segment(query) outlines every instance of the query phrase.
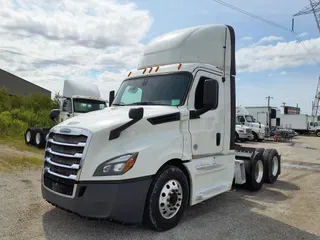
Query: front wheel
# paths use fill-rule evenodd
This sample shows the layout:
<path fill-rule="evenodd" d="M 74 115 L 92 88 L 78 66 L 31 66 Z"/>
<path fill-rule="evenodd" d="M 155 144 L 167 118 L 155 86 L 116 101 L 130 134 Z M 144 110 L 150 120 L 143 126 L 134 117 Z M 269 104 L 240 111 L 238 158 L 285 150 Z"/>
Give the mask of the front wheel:
<path fill-rule="evenodd" d="M 319 137 L 320 137 L 320 131 L 316 131 L 316 136 Z"/>
<path fill-rule="evenodd" d="M 165 231 L 174 228 L 178 224 L 181 219 L 186 208 L 189 200 L 189 186 L 187 178 L 181 169 L 175 166 L 169 165 L 163 168 L 162 171 L 157 174 L 150 188 L 147 199 L 145 208 L 144 221 L 145 224 L 158 231 Z"/>

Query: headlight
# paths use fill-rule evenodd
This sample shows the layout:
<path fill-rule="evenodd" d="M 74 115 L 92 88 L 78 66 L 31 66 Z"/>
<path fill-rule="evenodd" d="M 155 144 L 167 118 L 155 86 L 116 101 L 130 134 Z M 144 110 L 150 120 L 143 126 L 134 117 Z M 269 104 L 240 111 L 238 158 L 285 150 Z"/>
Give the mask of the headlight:
<path fill-rule="evenodd" d="M 93 175 L 94 176 L 102 176 L 117 175 L 121 175 L 125 173 L 131 169 L 134 165 L 138 155 L 138 153 L 131 153 L 129 154 L 125 154 L 115 157 L 104 162 L 97 167 Z"/>

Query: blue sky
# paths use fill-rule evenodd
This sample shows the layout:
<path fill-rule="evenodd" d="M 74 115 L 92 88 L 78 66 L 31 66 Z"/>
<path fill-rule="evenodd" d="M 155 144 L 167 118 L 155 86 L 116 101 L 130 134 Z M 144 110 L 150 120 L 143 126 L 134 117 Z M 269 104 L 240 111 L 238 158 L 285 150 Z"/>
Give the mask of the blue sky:
<path fill-rule="evenodd" d="M 141 0 L 136 2 L 137 6 L 148 9 L 154 19 L 154 21 L 149 33 L 144 40 L 146 42 L 151 39 L 168 31 L 198 25 L 214 23 L 223 23 L 228 24 L 234 27 L 236 35 L 236 48 L 238 49 L 257 42 L 262 38 L 268 36 L 275 36 L 282 37 L 284 41 L 292 41 L 296 40 L 293 34 L 260 21 L 226 7 L 210 0 L 204 0 L 200 3 L 195 1 L 184 1 L 180 0 L 174 1 L 165 0 L 158 4 L 153 1 L 147 1 Z M 309 113 L 311 109 L 311 102 L 314 96 L 317 80 L 320 73 L 318 66 L 312 65 L 303 65 L 298 67 L 286 67 L 273 70 L 267 70 L 259 72 L 242 72 L 237 74 L 239 81 L 237 81 L 237 103 L 248 105 L 262 105 L 267 103 L 266 96 L 270 95 L 275 98 L 270 102 L 279 107 L 284 102 L 295 106 L 297 102 L 301 107 L 303 112 Z M 287 1 L 289 0 L 277 1 L 273 0 L 267 1 L 258 1 L 244 0 L 240 5 L 238 1 L 227 0 L 226 2 L 252 13 L 291 29 L 292 15 L 307 5 L 309 1 Z M 303 16 L 295 17 L 295 30 L 298 34 L 309 33 L 300 39 L 319 38 L 319 33 L 312 14 Z M 251 40 L 242 40 L 247 37 L 251 37 Z M 297 96 L 303 91 L 303 96 Z M 250 98 L 249 90 L 253 96 Z M 279 73 L 281 73 L 286 72 L 285 76 Z M 302 89 L 298 92 L 300 85 Z M 258 94 L 252 92 L 257 90 Z M 283 87 L 278 90 L 278 86 Z"/>
<path fill-rule="evenodd" d="M 237 62 L 237 104 L 252 106 L 267 104 L 265 97 L 269 95 L 273 96 L 272 105 L 279 107 L 283 102 L 294 106 L 298 103 L 303 113 L 310 113 L 320 67 L 316 66 L 303 48 L 296 40 L 290 31 L 285 31 L 228 8 L 211 0 L 194 1 L 186 0 L 169 1 L 139 0 L 135 1 L 125 0 L 114 1 L 82 0 L 59 0 L 44 2 L 33 0 L 0 0 L 2 7 L 0 11 L 0 32 L 2 39 L 0 46 L 0 64 L 2 68 L 54 92 L 61 91 L 64 79 L 72 79 L 81 82 L 93 82 L 99 85 L 103 97 L 107 98 L 109 91 L 117 88 L 129 70 L 135 68 L 145 45 L 152 39 L 167 32 L 182 28 L 205 24 L 228 24 L 234 27 L 236 36 Z M 308 0 L 295 1 L 285 0 L 280 1 L 270 0 L 255 1 L 251 0 L 225 0 L 225 2 L 291 29 L 291 16 L 309 4 Z M 295 18 L 295 30 L 301 37 L 305 45 L 320 59 L 320 37 L 312 14 Z"/>

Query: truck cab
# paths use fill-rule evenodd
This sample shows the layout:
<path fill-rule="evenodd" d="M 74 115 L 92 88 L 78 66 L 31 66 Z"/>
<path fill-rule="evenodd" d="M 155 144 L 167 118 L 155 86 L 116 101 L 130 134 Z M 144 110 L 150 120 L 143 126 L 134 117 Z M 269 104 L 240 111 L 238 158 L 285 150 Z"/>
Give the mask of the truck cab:
<path fill-rule="evenodd" d="M 60 122 L 81 114 L 90 112 L 92 111 L 101 110 L 107 107 L 107 103 L 105 100 L 95 97 L 74 95 L 70 97 L 62 97 L 60 107 L 61 112 L 60 113 Z"/>
<path fill-rule="evenodd" d="M 65 80 L 64 83 L 62 96 L 60 96 L 60 122 L 64 121 L 75 116 L 93 111 L 105 109 L 106 105 L 106 101 L 100 98 L 100 92 L 98 86 L 94 84 L 84 83 L 80 83 L 73 80 Z"/>
<path fill-rule="evenodd" d="M 41 186 L 43 198 L 54 205 L 88 218 L 111 219 L 127 223 L 142 223 L 158 231 L 163 231 L 173 228 L 180 221 L 187 206 L 192 206 L 231 189 L 233 182 L 237 184 L 246 184 L 251 191 L 258 191 L 264 182 L 274 182 L 280 173 L 280 156 L 276 150 L 244 148 L 235 144 L 235 124 L 236 120 L 235 95 L 235 37 L 233 27 L 224 25 L 205 25 L 175 31 L 161 36 L 151 41 L 145 49 L 137 69 L 129 73 L 120 86 L 114 98 L 114 92 L 110 92 L 109 107 L 101 111 L 94 111 L 66 120 L 52 128 L 49 134 L 45 152 Z"/>
<path fill-rule="evenodd" d="M 315 121 L 313 122 L 309 122 L 309 130 L 311 133 L 315 133 L 316 135 L 316 136 L 320 137 L 320 121 Z"/>
<path fill-rule="evenodd" d="M 246 109 L 246 108 L 242 106 L 238 106 L 236 112 L 237 110 L 236 115 L 237 121 L 241 123 L 246 126 L 250 127 L 252 129 L 253 139 L 254 141 L 258 141 L 260 142 L 264 140 L 266 133 L 266 129 L 267 129 L 265 125 L 260 123 L 261 122 L 257 123 L 254 117 L 251 115 L 249 113 Z"/>

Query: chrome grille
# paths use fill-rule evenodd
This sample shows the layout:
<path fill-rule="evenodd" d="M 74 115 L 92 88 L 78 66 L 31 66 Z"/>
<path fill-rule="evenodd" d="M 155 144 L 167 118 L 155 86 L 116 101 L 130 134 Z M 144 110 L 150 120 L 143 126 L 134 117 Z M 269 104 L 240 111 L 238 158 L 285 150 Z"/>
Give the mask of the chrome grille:
<path fill-rule="evenodd" d="M 54 132 L 49 133 L 46 145 L 44 160 L 44 185 L 53 191 L 66 195 L 72 195 L 72 191 L 69 189 L 73 189 L 79 171 L 82 163 L 81 162 L 85 153 L 85 149 L 90 137 L 89 132 L 79 129 L 70 128 L 68 133 L 63 133 L 59 132 L 59 129 Z M 66 186 L 65 181 L 69 182 Z"/>

